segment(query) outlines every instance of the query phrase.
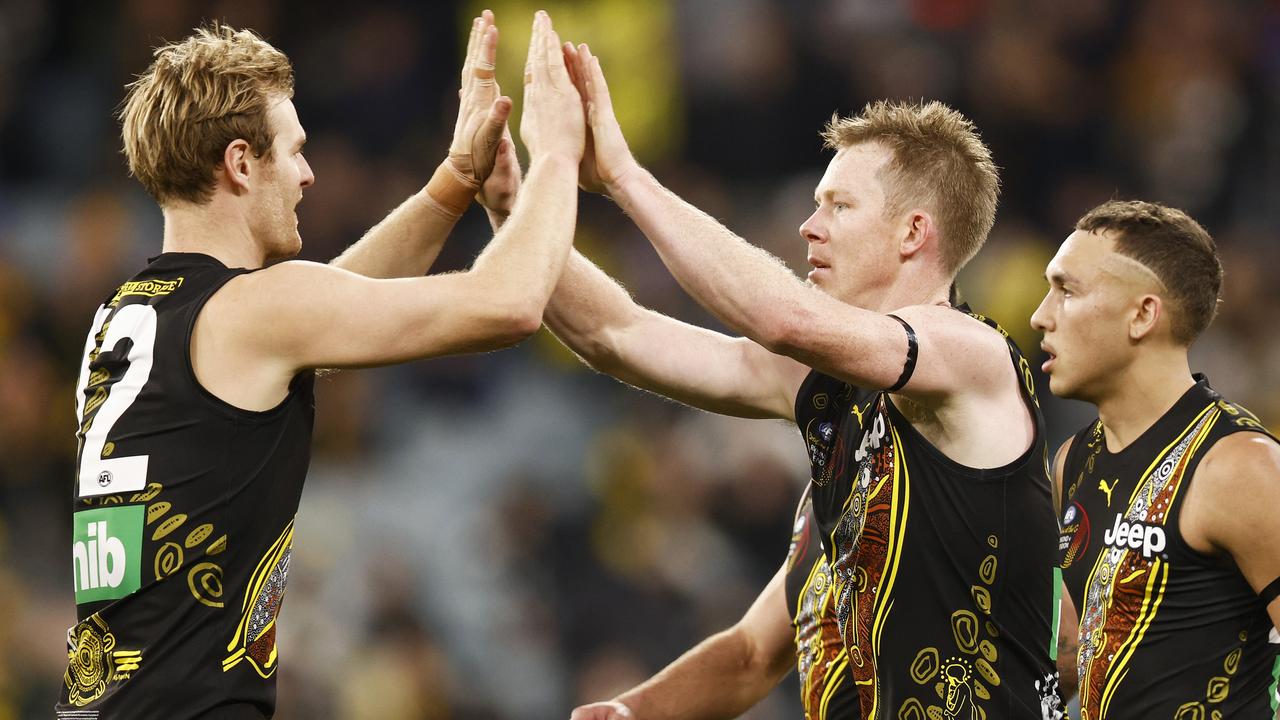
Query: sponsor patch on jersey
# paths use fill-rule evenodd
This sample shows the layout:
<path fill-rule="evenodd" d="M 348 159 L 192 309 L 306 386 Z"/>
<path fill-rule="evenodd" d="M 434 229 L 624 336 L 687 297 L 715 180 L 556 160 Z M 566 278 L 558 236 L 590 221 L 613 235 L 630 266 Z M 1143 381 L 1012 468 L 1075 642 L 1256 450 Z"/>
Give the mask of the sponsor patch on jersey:
<path fill-rule="evenodd" d="M 132 296 L 155 297 L 169 294 L 182 285 L 184 278 L 180 277 L 173 280 L 153 280 L 129 281 L 120 286 L 108 306 L 115 306 L 123 297 Z"/>
<path fill-rule="evenodd" d="M 1080 557 L 1084 554 L 1088 547 L 1090 532 L 1090 526 L 1087 514 L 1082 505 L 1074 501 L 1064 512 L 1059 541 L 1060 567 L 1064 569 L 1069 567 Z"/>
<path fill-rule="evenodd" d="M 76 604 L 121 598 L 140 588 L 143 531 L 145 508 L 141 505 L 127 506 L 111 506 L 78 511 L 73 516 L 73 576 Z"/>
<path fill-rule="evenodd" d="M 1163 527 L 1156 525 L 1148 525 L 1138 521 L 1127 521 L 1121 513 L 1117 513 L 1113 527 L 1104 533 L 1103 543 L 1117 550 L 1141 550 L 1142 557 L 1151 559 L 1166 548 L 1166 537 Z"/>

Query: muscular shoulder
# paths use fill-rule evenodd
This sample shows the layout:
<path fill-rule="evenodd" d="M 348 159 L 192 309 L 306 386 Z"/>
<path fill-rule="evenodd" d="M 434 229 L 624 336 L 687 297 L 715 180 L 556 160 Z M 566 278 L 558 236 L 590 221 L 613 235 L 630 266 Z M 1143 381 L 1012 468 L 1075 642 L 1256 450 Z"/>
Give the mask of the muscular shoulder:
<path fill-rule="evenodd" d="M 967 313 L 939 305 L 915 305 L 902 308 L 892 313 L 910 324 L 920 337 L 922 345 L 928 340 L 948 349 L 962 348 L 965 352 L 949 355 L 947 360 L 959 366 L 975 365 L 974 366 L 1003 368 L 1009 364 L 1009 350 L 1006 337 L 999 331 Z"/>
<path fill-rule="evenodd" d="M 1280 493 L 1280 445 L 1271 437 L 1260 432 L 1246 431 L 1231 434 L 1221 439 L 1210 448 L 1197 469 L 1194 483 L 1208 492 L 1222 496 L 1225 501 L 1233 503 L 1249 503 L 1248 497 L 1254 493 Z"/>
<path fill-rule="evenodd" d="M 920 363 L 929 365 L 941 382 L 932 384 L 939 395 L 946 395 L 952 399 L 965 396 L 991 398 L 1017 389 L 1017 385 L 1010 382 L 1012 368 L 1007 340 L 999 331 L 966 313 L 947 307 L 935 305 L 917 305 L 902 308 L 894 312 L 915 330 L 919 344 Z"/>
<path fill-rule="evenodd" d="M 328 265 L 305 261 L 287 261 L 234 278 L 211 297 L 201 320 L 217 327 L 223 332 L 248 338 L 272 337 L 272 327 L 297 320 L 291 316 L 312 306 L 317 295 L 336 291 L 340 281 L 347 277 L 355 277 L 346 271 Z"/>
<path fill-rule="evenodd" d="M 308 312 L 318 293 L 333 292 L 332 274 L 346 272 L 316 263 L 291 261 L 232 278 L 211 297 L 196 319 L 191 340 L 191 357 L 196 378 L 211 393 L 232 405 L 246 410 L 261 410 L 273 407 L 285 396 L 292 378 L 299 369 L 292 358 L 300 332 L 317 321 L 314 312 Z"/>
<path fill-rule="evenodd" d="M 245 301 L 277 295 L 288 295 L 303 291 L 322 288 L 325 280 L 334 274 L 347 272 L 329 265 L 307 261 L 294 260 L 281 263 L 239 276 L 230 281 L 215 296 L 233 297 L 241 301 Z"/>
<path fill-rule="evenodd" d="M 1280 520 L 1276 520 L 1274 509 L 1280 506 L 1280 444 L 1266 434 L 1247 431 L 1234 433 L 1221 439 L 1210 448 L 1196 470 L 1188 499 L 1182 515 L 1184 532 L 1194 547 L 1230 550 L 1237 545 L 1261 534 L 1274 540 L 1280 537 Z"/>

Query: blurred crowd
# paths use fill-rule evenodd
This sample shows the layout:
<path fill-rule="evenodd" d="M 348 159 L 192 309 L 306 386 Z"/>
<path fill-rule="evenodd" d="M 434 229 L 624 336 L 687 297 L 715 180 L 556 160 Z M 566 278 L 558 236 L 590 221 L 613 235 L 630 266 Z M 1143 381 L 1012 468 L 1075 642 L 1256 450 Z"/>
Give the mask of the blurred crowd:
<path fill-rule="evenodd" d="M 544 332 L 514 350 L 374 371 L 342 372 L 320 382 L 313 468 L 303 500 L 280 638 L 280 718 L 563 718 L 578 703 L 607 698 L 652 673 L 702 637 L 735 622 L 782 561 L 807 466 L 796 431 L 780 423 L 716 418 L 639 393 L 587 370 Z M 589 42 L 604 64 L 623 126 L 641 160 L 675 191 L 803 272 L 805 249 L 798 232 L 827 159 L 817 135 L 827 118 L 879 97 L 943 99 L 973 118 L 1002 168 L 1003 196 L 991 241 L 961 278 L 961 292 L 976 308 L 1001 320 L 1033 358 L 1039 341 L 1026 321 L 1044 293 L 1043 267 L 1081 212 L 1112 196 L 1159 200 L 1191 211 L 1217 238 L 1227 271 L 1220 316 L 1192 353 L 1196 369 L 1274 428 L 1280 419 L 1280 337 L 1272 331 L 1280 293 L 1275 277 L 1280 184 L 1280 5 L 1272 0 L 546 0 L 492 0 L 501 30 L 500 81 L 516 101 L 532 12 L 545 6 L 564 38 Z M 72 395 L 89 320 L 105 295 L 160 249 L 161 215 L 124 167 L 113 110 L 155 46 L 212 17 L 256 29 L 290 55 L 297 73 L 296 106 L 310 137 L 306 153 L 318 179 L 299 208 L 305 259 L 329 260 L 424 182 L 449 145 L 465 30 L 480 3 L 131 0 L 109 3 L 6 0 L 0 12 L 0 719 L 48 717 L 65 667 L 64 630 L 74 623 L 69 554 L 74 427 Z M 717 325 L 685 296 L 629 221 L 607 200 L 587 198 L 582 203 L 577 244 L 651 307 L 712 328 Z M 435 269 L 464 268 L 491 236 L 482 214 L 473 210 L 460 223 Z M 1040 385 L 1053 444 L 1090 418 L 1085 406 L 1051 399 Z M 794 681 L 789 680 L 749 717 L 797 717 Z"/>

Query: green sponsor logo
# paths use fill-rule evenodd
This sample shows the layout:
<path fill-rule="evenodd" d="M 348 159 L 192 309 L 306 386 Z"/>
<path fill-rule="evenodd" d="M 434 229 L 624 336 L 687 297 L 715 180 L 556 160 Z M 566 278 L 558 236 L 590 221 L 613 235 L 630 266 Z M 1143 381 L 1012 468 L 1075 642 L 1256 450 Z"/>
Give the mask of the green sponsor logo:
<path fill-rule="evenodd" d="M 140 588 L 140 575 L 145 508 L 141 505 L 99 508 L 75 512 L 73 522 L 73 573 L 76 604 L 121 598 Z"/>

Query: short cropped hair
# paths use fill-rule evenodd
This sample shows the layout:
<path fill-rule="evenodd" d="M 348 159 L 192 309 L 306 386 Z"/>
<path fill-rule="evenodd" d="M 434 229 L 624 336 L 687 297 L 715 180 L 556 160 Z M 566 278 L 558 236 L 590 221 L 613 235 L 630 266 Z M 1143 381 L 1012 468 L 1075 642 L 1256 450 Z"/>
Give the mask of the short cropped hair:
<path fill-rule="evenodd" d="M 877 142 L 884 144 L 892 153 L 892 158 L 880 172 L 887 196 L 887 212 L 895 214 L 905 210 L 915 203 L 924 203 L 935 212 L 939 228 L 941 256 L 947 270 L 954 275 L 980 250 L 993 226 L 999 193 L 999 171 L 973 123 L 957 111 L 939 102 L 904 103 L 881 100 L 866 105 L 859 115 L 843 118 L 835 114 L 822 133 L 826 147 L 837 151 L 859 144 Z"/>
<path fill-rule="evenodd" d="M 120 112 L 123 147 L 131 172 L 162 207 L 175 199 L 201 204 L 211 200 L 215 186 L 214 168 L 221 162 L 227 145 L 237 139 L 247 140 L 255 156 L 270 158 L 274 135 L 266 116 L 274 96 L 293 97 L 293 69 L 286 55 L 249 30 L 237 30 L 215 21 L 183 40 L 156 48 L 152 65 L 130 85 Z"/>
<path fill-rule="evenodd" d="M 1115 251 L 1139 262 L 1154 272 L 1168 292 L 1172 307 L 1171 326 L 1175 340 L 1188 346 L 1209 326 L 1216 315 L 1223 273 L 1215 242 L 1202 226 L 1182 210 L 1151 202 L 1113 200 L 1093 208 L 1078 220 L 1075 229 L 1098 234 L 1107 233 L 1114 243 Z"/>

